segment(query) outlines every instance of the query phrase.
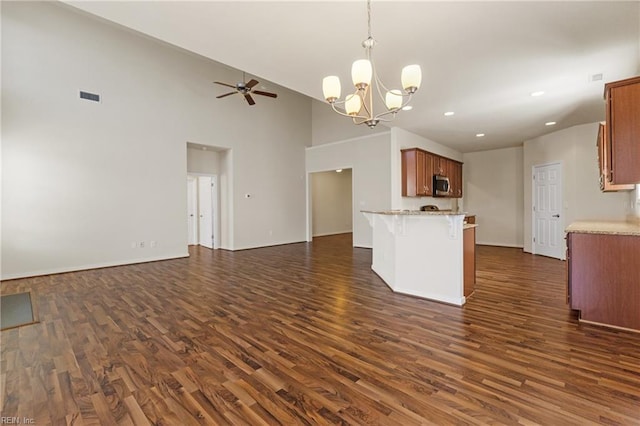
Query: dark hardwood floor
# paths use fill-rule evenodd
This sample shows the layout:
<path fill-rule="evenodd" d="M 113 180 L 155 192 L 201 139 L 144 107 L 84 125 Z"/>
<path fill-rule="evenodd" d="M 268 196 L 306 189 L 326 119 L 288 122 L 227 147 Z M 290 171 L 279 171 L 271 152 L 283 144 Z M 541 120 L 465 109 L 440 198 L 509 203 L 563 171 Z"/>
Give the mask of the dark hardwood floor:
<path fill-rule="evenodd" d="M 394 293 L 370 270 L 371 250 L 351 248 L 350 235 L 317 238 L 312 242 L 234 252 L 190 248 L 191 258 L 2 282 L 2 294 L 31 291 L 41 322 L 1 332 L 1 415 L 33 419 L 35 424 L 170 425 L 223 424 L 355 424 L 411 425 L 418 424 L 539 424 L 543 425 L 640 424 L 640 334 L 579 324 L 565 302 L 565 262 L 523 253 L 517 249 L 478 246 L 476 291 L 463 309 Z"/>

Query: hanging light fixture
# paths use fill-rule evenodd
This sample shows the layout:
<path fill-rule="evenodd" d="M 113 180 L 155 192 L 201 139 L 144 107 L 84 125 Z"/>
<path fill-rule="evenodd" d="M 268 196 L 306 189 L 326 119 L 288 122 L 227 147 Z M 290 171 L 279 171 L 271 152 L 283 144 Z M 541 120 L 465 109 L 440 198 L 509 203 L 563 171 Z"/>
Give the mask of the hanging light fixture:
<path fill-rule="evenodd" d="M 339 101 L 341 93 L 341 85 L 338 76 L 328 76 L 323 79 L 323 93 L 325 98 L 335 112 L 341 115 L 351 117 L 356 125 L 366 124 L 373 129 L 380 121 L 391 121 L 399 111 L 409 103 L 413 94 L 417 91 L 420 86 L 422 77 L 420 65 L 409 65 L 404 67 L 401 74 L 402 91 L 398 89 L 387 89 L 380 79 L 376 71 L 371 56 L 371 51 L 376 43 L 371 34 L 371 1 L 367 0 L 367 12 L 368 38 L 361 43 L 366 52 L 366 58 L 355 61 L 352 66 L 352 80 L 356 91 L 346 96 L 344 101 Z M 374 110 L 373 93 L 375 91 L 385 106 L 385 110 L 376 114 Z"/>

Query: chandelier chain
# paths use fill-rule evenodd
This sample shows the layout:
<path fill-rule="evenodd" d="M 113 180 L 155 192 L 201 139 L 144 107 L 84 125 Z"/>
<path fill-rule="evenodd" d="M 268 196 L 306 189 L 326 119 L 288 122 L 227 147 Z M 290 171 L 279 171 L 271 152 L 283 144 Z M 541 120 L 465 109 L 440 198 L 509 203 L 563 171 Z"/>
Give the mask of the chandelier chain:
<path fill-rule="evenodd" d="M 371 0 L 367 0 L 367 14 L 368 18 L 367 22 L 368 28 L 368 38 L 372 38 L 371 31 Z"/>

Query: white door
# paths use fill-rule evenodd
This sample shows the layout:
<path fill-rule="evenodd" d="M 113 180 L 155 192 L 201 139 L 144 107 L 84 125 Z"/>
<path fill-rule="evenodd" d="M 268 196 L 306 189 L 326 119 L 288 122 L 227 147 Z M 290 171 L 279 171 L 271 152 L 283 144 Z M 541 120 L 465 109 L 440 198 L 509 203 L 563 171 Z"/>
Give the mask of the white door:
<path fill-rule="evenodd" d="M 205 247 L 213 249 L 214 248 L 213 239 L 213 199 L 212 195 L 213 181 L 211 176 L 200 176 L 198 179 L 198 217 L 199 239 L 199 244 Z"/>
<path fill-rule="evenodd" d="M 558 163 L 533 166 L 533 233 L 533 253 L 564 260 L 565 256 L 564 230 L 562 212 L 562 165 Z"/>
<path fill-rule="evenodd" d="M 189 176 L 187 182 L 187 196 L 188 194 L 187 218 L 188 245 L 194 245 L 198 243 L 198 236 L 197 232 L 198 226 L 198 222 L 196 219 L 197 213 L 197 182 L 196 178 Z"/>

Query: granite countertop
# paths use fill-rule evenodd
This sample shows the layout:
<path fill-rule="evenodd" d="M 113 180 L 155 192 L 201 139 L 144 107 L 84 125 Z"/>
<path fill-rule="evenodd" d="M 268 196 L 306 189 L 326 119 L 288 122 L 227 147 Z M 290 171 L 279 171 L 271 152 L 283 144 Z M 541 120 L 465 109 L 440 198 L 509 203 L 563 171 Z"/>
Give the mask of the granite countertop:
<path fill-rule="evenodd" d="M 463 229 L 465 229 L 474 228 L 478 226 L 478 224 L 471 224 L 465 223 L 467 224 L 463 224 Z"/>
<path fill-rule="evenodd" d="M 403 215 L 420 216 L 449 215 L 464 216 L 467 214 L 463 212 L 454 212 L 445 210 L 433 211 L 406 210 L 396 210 L 374 211 L 369 211 L 363 210 L 362 213 L 366 213 L 386 215 Z"/>
<path fill-rule="evenodd" d="M 625 235 L 640 236 L 640 223 L 628 221 L 579 221 L 571 224 L 564 230 L 568 233 L 579 233 L 602 234 Z"/>

